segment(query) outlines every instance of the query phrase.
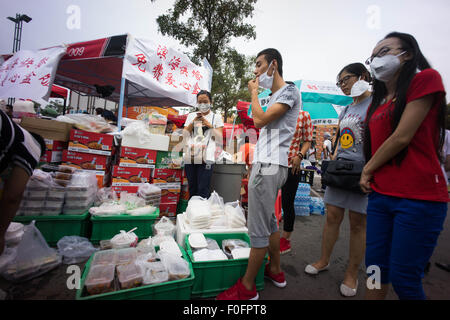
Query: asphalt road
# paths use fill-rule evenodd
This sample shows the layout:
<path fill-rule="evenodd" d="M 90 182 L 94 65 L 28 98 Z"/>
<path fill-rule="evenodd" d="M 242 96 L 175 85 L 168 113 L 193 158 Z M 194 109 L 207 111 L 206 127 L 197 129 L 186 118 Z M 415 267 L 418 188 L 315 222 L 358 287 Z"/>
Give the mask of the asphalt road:
<path fill-rule="evenodd" d="M 359 300 L 364 298 L 364 290 L 366 281 L 365 266 L 361 266 L 359 273 L 359 285 L 357 295 L 351 298 L 342 297 L 339 291 L 339 287 L 344 275 L 348 258 L 349 238 L 349 224 L 347 216 L 341 226 L 340 236 L 335 246 L 329 270 L 323 272 L 316 276 L 307 275 L 304 271 L 306 265 L 315 261 L 319 258 L 322 232 L 326 216 L 314 216 L 305 217 L 296 217 L 295 228 L 291 239 L 292 251 L 282 256 L 282 268 L 285 272 L 288 285 L 282 289 L 277 288 L 270 282 L 266 280 L 264 290 L 259 292 L 261 300 Z M 7 293 L 7 299 L 22 300 L 74 300 L 76 291 L 67 289 L 66 282 L 69 275 L 66 273 L 67 265 L 62 265 L 56 269 L 40 277 L 21 284 L 12 284 L 0 278 L 0 288 Z M 428 298 L 433 300 L 450 299 L 450 273 L 436 267 L 434 263 L 439 262 L 450 263 L 450 220 L 447 216 L 444 227 L 431 260 L 431 267 L 429 273 L 424 276 L 423 283 L 425 292 Z M 391 288 L 387 300 L 396 300 L 397 296 Z M 84 263 L 80 263 L 79 267 L 84 268 Z M 319 187 L 316 180 L 314 187 Z"/>

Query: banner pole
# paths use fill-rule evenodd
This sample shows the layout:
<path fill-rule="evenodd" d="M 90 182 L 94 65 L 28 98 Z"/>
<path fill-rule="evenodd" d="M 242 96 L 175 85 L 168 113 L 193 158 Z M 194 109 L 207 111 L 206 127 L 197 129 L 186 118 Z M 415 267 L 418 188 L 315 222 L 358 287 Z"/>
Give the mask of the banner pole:
<path fill-rule="evenodd" d="M 117 122 L 118 130 L 119 133 L 121 130 L 121 123 L 123 111 L 124 98 L 125 88 L 125 83 L 126 79 L 123 77 L 122 76 L 121 83 L 120 98 L 119 103 L 118 118 Z"/>

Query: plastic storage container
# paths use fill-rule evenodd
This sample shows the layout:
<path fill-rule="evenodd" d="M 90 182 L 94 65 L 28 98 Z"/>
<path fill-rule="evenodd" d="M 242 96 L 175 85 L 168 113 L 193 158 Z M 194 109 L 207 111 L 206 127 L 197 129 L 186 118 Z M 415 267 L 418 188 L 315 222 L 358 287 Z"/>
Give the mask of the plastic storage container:
<path fill-rule="evenodd" d="M 115 290 L 114 282 L 115 270 L 115 265 L 96 265 L 91 267 L 86 278 L 85 284 L 87 292 L 91 295 L 96 295 L 113 291 Z"/>
<path fill-rule="evenodd" d="M 124 249 L 116 249 L 117 257 L 116 264 L 119 265 L 123 265 L 132 263 L 136 260 L 137 254 L 137 249 L 135 248 L 126 248 Z"/>
<path fill-rule="evenodd" d="M 192 297 L 199 297 L 203 298 L 212 297 L 229 288 L 235 284 L 245 273 L 248 263 L 248 259 L 237 259 L 210 261 L 203 261 L 195 262 L 193 255 L 192 249 L 189 244 L 187 235 L 185 239 L 186 246 L 186 250 L 191 261 L 195 275 L 194 284 L 192 290 Z M 251 243 L 247 233 L 233 233 L 229 234 L 215 233 L 209 233 L 204 236 L 215 240 L 220 246 L 223 240 L 230 239 L 239 239 Z M 268 256 L 266 255 L 264 262 L 258 272 L 256 279 L 256 290 L 262 290 L 264 287 L 264 267 L 268 260 Z"/>
<path fill-rule="evenodd" d="M 145 285 L 139 287 L 100 294 L 90 296 L 85 285 L 87 276 L 91 267 L 92 256 L 86 264 L 83 273 L 80 284 L 80 289 L 77 290 L 76 297 L 77 300 L 190 300 L 191 298 L 192 287 L 195 280 L 193 268 L 185 251 L 181 248 L 183 254 L 183 258 L 189 263 L 190 274 L 188 278 L 155 284 Z"/>
<path fill-rule="evenodd" d="M 27 224 L 34 220 L 36 221 L 36 226 L 40 231 L 49 245 L 54 246 L 62 237 L 75 235 L 90 238 L 90 229 L 89 212 L 85 211 L 82 215 L 65 215 L 49 216 L 44 213 L 40 216 L 16 216 L 13 221 Z"/>
<path fill-rule="evenodd" d="M 103 240 L 109 240 L 122 230 L 130 230 L 136 227 L 138 228 L 134 232 L 138 237 L 140 239 L 144 239 L 153 235 L 153 225 L 159 216 L 159 209 L 157 208 L 153 214 L 137 216 L 124 215 L 106 216 L 91 216 L 92 228 L 92 235 L 90 239 L 92 243 L 96 244 Z"/>
<path fill-rule="evenodd" d="M 104 250 L 96 252 L 91 258 L 92 262 L 92 266 L 101 265 L 108 265 L 108 264 L 112 265 L 116 265 L 117 263 L 117 250 L 113 249 L 111 250 Z"/>
<path fill-rule="evenodd" d="M 120 286 L 121 289 L 128 289 L 140 286 L 143 281 L 143 273 L 141 268 L 134 263 L 125 264 L 117 266 L 117 273 Z"/>
<path fill-rule="evenodd" d="M 50 187 L 47 195 L 46 200 L 55 201 L 59 201 L 57 200 L 64 201 L 65 195 L 65 188 L 58 186 L 54 186 L 56 187 Z"/>

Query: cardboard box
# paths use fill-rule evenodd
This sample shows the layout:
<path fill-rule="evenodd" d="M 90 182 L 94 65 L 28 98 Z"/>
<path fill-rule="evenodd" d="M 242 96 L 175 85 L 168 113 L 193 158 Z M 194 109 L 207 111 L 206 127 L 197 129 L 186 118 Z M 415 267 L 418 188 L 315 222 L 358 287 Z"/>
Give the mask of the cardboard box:
<path fill-rule="evenodd" d="M 88 170 L 102 171 L 106 171 L 110 164 L 111 158 L 108 156 L 93 154 L 72 151 L 68 150 L 64 150 L 62 153 L 62 158 L 63 164 L 79 169 Z"/>
<path fill-rule="evenodd" d="M 159 209 L 160 209 L 160 213 L 159 217 L 167 216 L 168 217 L 175 217 L 176 215 L 177 207 L 177 203 L 161 203 Z"/>
<path fill-rule="evenodd" d="M 179 183 L 154 183 L 154 185 L 159 187 L 161 190 L 161 203 L 176 203 L 180 200 L 181 190 L 181 184 Z"/>
<path fill-rule="evenodd" d="M 51 163 L 55 163 L 63 161 L 62 160 L 62 151 L 46 151 L 45 153 L 40 159 L 41 162 Z"/>
<path fill-rule="evenodd" d="M 129 147 L 123 146 L 121 149 L 120 153 L 119 166 L 130 167 L 152 168 L 156 167 L 155 166 L 157 155 L 157 150 L 150 150 L 146 149 Z"/>
<path fill-rule="evenodd" d="M 111 183 L 111 172 L 106 172 L 102 175 L 103 174 L 96 174 L 98 188 L 100 189 L 105 187 L 109 187 Z"/>
<path fill-rule="evenodd" d="M 67 142 L 50 139 L 44 139 L 45 141 L 46 147 L 48 151 L 62 151 L 66 149 L 67 149 L 68 144 Z"/>
<path fill-rule="evenodd" d="M 183 136 L 178 134 L 172 134 L 168 135 L 170 138 L 169 147 L 168 151 L 182 152 L 184 147 L 183 138 Z"/>
<path fill-rule="evenodd" d="M 49 139 L 61 141 L 65 142 L 69 140 L 70 134 L 73 124 L 68 123 L 54 120 L 50 120 L 33 117 L 24 117 L 21 121 L 20 126 L 30 132 L 36 133 L 40 135 L 45 139 Z"/>
<path fill-rule="evenodd" d="M 183 153 L 181 152 L 158 151 L 157 155 L 156 164 L 156 168 L 178 169 L 181 169 L 183 164 Z"/>
<path fill-rule="evenodd" d="M 68 150 L 72 151 L 104 155 L 110 156 L 112 153 L 114 136 L 113 135 L 90 132 L 85 131 L 76 129 L 72 129 L 70 133 L 70 139 L 69 143 Z"/>
<path fill-rule="evenodd" d="M 182 170 L 178 169 L 171 169 L 157 168 L 153 170 L 153 183 L 171 183 L 182 182 Z"/>
<path fill-rule="evenodd" d="M 151 182 L 151 170 L 153 169 L 147 168 L 138 168 L 130 167 L 114 166 L 112 176 L 112 186 L 130 186 L 137 185 L 141 183 Z"/>
<path fill-rule="evenodd" d="M 139 186 L 113 186 L 111 187 L 116 193 L 118 198 L 120 198 L 120 193 L 123 192 L 127 192 L 133 194 L 137 193 L 138 191 Z"/>

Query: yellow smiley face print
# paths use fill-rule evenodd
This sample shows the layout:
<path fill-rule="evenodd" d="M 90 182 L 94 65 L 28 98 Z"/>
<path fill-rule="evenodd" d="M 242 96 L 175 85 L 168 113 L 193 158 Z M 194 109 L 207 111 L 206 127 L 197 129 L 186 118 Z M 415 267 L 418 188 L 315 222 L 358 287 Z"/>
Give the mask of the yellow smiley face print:
<path fill-rule="evenodd" d="M 340 144 L 343 149 L 347 149 L 353 146 L 354 142 L 354 135 L 351 129 L 347 128 L 344 128 L 341 132 Z"/>

